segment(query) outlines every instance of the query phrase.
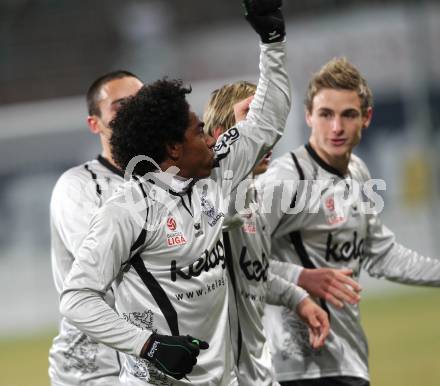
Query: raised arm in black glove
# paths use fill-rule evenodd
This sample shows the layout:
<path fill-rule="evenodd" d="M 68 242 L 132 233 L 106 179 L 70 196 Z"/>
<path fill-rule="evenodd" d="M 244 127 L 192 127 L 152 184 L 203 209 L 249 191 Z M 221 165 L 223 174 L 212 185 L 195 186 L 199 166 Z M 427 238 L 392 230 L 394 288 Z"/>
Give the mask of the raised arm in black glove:
<path fill-rule="evenodd" d="M 280 9 L 283 0 L 243 0 L 243 5 L 245 9 L 245 16 L 251 25 L 260 36 L 263 43 L 270 43 L 282 41 L 285 36 L 285 25 L 283 15 Z"/>
<path fill-rule="evenodd" d="M 201 349 L 206 349 L 210 347 L 207 342 L 201 341 L 188 335 L 186 336 L 170 336 L 153 333 L 145 344 L 141 354 L 141 357 L 155 364 L 158 369 L 164 373 L 176 379 L 180 379 L 191 372 L 194 366 L 197 362 L 197 357 Z"/>

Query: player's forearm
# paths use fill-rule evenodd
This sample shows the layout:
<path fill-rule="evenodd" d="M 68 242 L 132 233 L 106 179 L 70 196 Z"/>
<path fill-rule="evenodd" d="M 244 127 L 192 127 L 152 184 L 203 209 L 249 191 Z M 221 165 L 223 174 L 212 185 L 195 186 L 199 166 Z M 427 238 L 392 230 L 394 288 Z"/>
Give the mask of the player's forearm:
<path fill-rule="evenodd" d="M 296 264 L 278 261 L 271 259 L 270 262 L 270 270 L 273 274 L 281 277 L 291 283 L 297 285 L 299 277 L 304 267 L 300 266 Z"/>
<path fill-rule="evenodd" d="M 260 65 L 260 76 L 255 95 L 250 107 L 247 117 L 247 121 L 255 124 L 252 135 L 257 136 L 264 145 L 265 151 L 270 149 L 282 135 L 285 127 L 291 104 L 291 94 L 289 80 L 286 65 L 286 42 L 282 42 L 267 44 L 261 44 Z"/>
<path fill-rule="evenodd" d="M 309 296 L 307 292 L 301 288 L 291 283 L 279 276 L 272 274 L 269 270 L 268 281 L 268 287 L 266 295 L 266 303 L 274 305 L 284 306 L 293 310 L 295 310 L 299 303 L 303 300 L 308 296 Z"/>
<path fill-rule="evenodd" d="M 372 277 L 383 277 L 393 281 L 406 284 L 410 284 L 432 286 L 440 286 L 440 260 L 422 255 L 403 246 L 397 243 L 393 243 L 383 255 L 379 257 L 375 256 L 366 262 L 365 268 Z"/>
<path fill-rule="evenodd" d="M 141 350 L 151 334 L 151 331 L 142 330 L 126 321 L 117 314 L 103 299 L 98 293 L 88 290 L 72 290 L 63 292 L 61 296 L 60 309 L 61 314 L 67 318 L 79 329 L 93 339 L 109 346 L 119 351 L 127 353 L 131 355 L 140 356 Z"/>

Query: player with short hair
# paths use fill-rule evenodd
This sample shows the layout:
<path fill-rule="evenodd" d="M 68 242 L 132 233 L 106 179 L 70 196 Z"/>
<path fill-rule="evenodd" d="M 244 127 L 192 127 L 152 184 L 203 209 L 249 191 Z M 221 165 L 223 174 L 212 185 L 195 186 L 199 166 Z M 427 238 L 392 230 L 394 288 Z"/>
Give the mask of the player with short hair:
<path fill-rule="evenodd" d="M 112 156 L 110 143 L 111 131 L 109 123 L 114 117 L 122 102 L 137 92 L 142 86 L 142 82 L 133 74 L 127 71 L 118 70 L 105 74 L 94 81 L 87 92 L 88 124 L 92 133 L 99 135 L 102 152 L 96 159 L 72 168 L 65 172 L 58 180 L 53 190 L 50 207 L 52 271 L 57 292 L 61 294 L 64 280 L 69 272 L 81 244 L 87 234 L 89 223 L 95 210 L 101 206 L 124 180 L 122 171 L 117 168 Z M 59 333 L 55 338 L 49 354 L 49 375 L 53 386 L 85 385 L 119 385 L 119 374 L 121 366 L 118 352 L 90 338 L 63 317 L 60 322 Z M 114 302 L 111 289 L 104 296 L 111 306 Z"/>
<path fill-rule="evenodd" d="M 190 109 L 185 97 L 189 91 L 181 82 L 164 79 L 144 87 L 121 108 L 112 124 L 113 132 L 111 143 L 114 158 L 120 168 L 133 177 L 99 209 L 91 222 L 89 233 L 75 257 L 75 261 L 65 282 L 60 304 L 61 312 L 79 328 L 95 339 L 124 353 L 121 383 L 132 385 L 235 384 L 229 334 L 228 311 L 228 285 L 225 272 L 224 247 L 221 233 L 227 208 L 227 197 L 280 137 L 290 108 L 290 91 L 285 61 L 284 22 L 279 6 L 281 1 L 245 1 L 247 17 L 261 38 L 260 77 L 256 93 L 246 120 L 222 135 L 216 143 L 203 133 L 203 124 Z M 113 284 L 115 289 L 116 312 L 103 301 L 102 296 Z"/>
<path fill-rule="evenodd" d="M 308 144 L 282 156 L 273 162 L 268 171 L 262 178 L 265 194 L 264 201 L 272 235 L 272 253 L 281 261 L 289 261 L 311 270 L 322 267 L 351 269 L 357 281 L 362 267 L 372 277 L 382 277 L 401 283 L 440 286 L 440 260 L 422 256 L 398 244 L 393 233 L 381 223 L 376 198 L 369 171 L 363 161 L 352 153 L 354 147 L 360 142 L 362 133 L 370 124 L 373 109 L 372 94 L 365 80 L 357 69 L 344 58 L 335 58 L 328 62 L 311 79 L 307 92 L 305 117 L 311 132 Z M 336 308 L 330 303 L 322 302 L 322 306 L 328 310 L 331 324 L 331 332 L 325 346 L 317 352 L 310 349 L 305 338 L 307 331 L 306 327 L 290 310 L 268 306 L 265 325 L 271 340 L 278 379 L 283 386 L 304 386 L 325 385 L 364 386 L 369 385 L 367 341 L 360 323 L 359 305 L 347 305 L 341 309 Z"/>
<path fill-rule="evenodd" d="M 290 264 L 278 262 L 269 263 L 270 253 L 270 237 L 265 220 L 258 210 L 258 195 L 253 185 L 253 176 L 263 173 L 269 163 L 267 156 L 253 170 L 252 177 L 242 183 L 238 192 L 231 198 L 229 214 L 234 217 L 236 224 L 223 234 L 225 246 L 225 257 L 230 278 L 231 290 L 229 300 L 229 309 L 236 374 L 240 385 L 277 385 L 262 320 L 265 302 L 278 305 L 283 305 L 297 312 L 309 327 L 311 345 L 315 348 L 322 346 L 328 333 L 328 319 L 326 313 L 313 301 L 305 291 L 290 282 Z M 217 139 L 227 128 L 236 126 L 236 115 L 238 120 L 244 119 L 256 88 L 254 84 L 244 81 L 240 81 L 225 85 L 213 92 L 204 113 L 205 132 Z"/>

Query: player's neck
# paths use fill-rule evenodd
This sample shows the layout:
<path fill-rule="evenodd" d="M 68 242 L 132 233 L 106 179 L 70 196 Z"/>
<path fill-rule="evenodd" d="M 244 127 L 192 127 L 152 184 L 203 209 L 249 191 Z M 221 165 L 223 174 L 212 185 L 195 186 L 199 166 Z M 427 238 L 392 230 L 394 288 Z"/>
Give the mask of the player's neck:
<path fill-rule="evenodd" d="M 334 169 L 335 169 L 342 175 L 346 175 L 348 171 L 348 166 L 350 161 L 351 155 L 351 151 L 340 155 L 333 155 L 329 154 L 323 149 L 318 146 L 314 143 L 313 138 L 310 138 L 310 144 L 313 149 L 319 157 L 324 162 Z"/>
<path fill-rule="evenodd" d="M 119 169 L 119 167 L 114 160 L 111 153 L 110 148 L 109 146 L 103 146 L 101 154 L 102 157 L 104 158 L 111 164 L 115 167 Z"/>

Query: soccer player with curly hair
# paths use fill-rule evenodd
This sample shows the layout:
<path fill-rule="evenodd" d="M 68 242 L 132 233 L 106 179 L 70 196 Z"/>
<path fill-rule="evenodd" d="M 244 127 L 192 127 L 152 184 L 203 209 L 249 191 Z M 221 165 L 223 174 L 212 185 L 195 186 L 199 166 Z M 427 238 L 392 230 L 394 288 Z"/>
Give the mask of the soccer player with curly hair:
<path fill-rule="evenodd" d="M 130 179 L 96 213 L 90 223 L 89 232 L 77 254 L 71 270 L 64 283 L 60 307 L 62 314 L 87 335 L 123 353 L 123 367 L 120 377 L 122 384 L 135 385 L 210 385 L 236 385 L 230 340 L 228 314 L 228 285 L 222 229 L 226 222 L 228 196 L 280 138 L 290 109 L 290 91 L 285 61 L 284 23 L 279 0 L 249 0 L 245 2 L 246 17 L 261 37 L 260 78 L 255 96 L 246 119 L 223 134 L 216 142 L 203 132 L 203 124 L 191 110 L 185 98 L 188 91 L 180 82 L 164 79 L 144 87 L 123 105 L 112 123 L 113 135 L 111 141 L 114 160 Z M 114 289 L 116 313 L 102 298 L 112 285 Z"/>

